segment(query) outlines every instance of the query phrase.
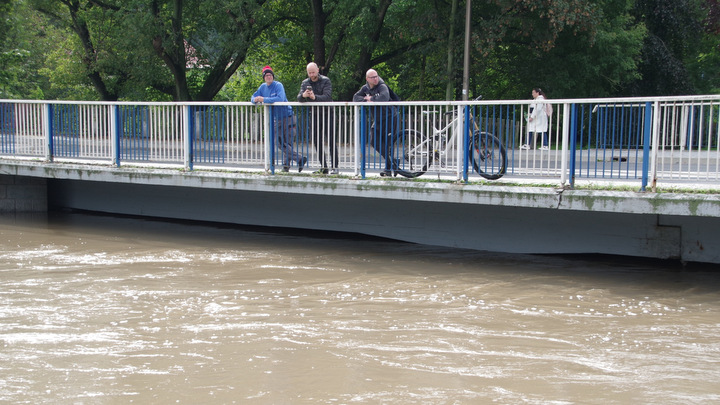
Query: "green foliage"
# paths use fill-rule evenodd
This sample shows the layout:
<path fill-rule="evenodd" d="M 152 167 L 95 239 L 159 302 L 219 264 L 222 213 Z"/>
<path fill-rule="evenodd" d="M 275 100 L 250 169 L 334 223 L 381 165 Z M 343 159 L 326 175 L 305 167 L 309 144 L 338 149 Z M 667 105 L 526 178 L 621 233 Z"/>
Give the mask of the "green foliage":
<path fill-rule="evenodd" d="M 703 21 L 707 14 L 702 7 L 705 0 L 635 0 L 634 15 L 648 27 L 648 34 L 642 50 L 642 59 L 638 70 L 641 76 L 641 80 L 636 81 L 631 89 L 631 95 L 674 95 L 693 94 L 697 93 L 696 78 L 692 77 L 687 65 L 693 63 L 701 51 L 700 47 L 703 42 Z"/>
<path fill-rule="evenodd" d="M 39 70 L 39 74 L 47 79 L 50 85 L 46 90 L 46 94 L 49 99 L 74 100 L 99 100 L 98 94 L 92 86 L 86 76 L 82 74 L 84 67 L 78 58 L 69 58 L 66 56 L 79 52 L 79 47 L 76 40 L 69 34 L 66 40 L 59 46 L 49 52 L 45 56 L 45 66 Z"/>
<path fill-rule="evenodd" d="M 3 17 L 0 21 L 0 98 L 26 98 L 41 99 L 46 97 L 45 92 L 48 87 L 47 80 L 40 75 L 39 71 L 45 63 L 44 54 L 45 50 L 55 46 L 57 38 L 53 38 L 47 31 L 47 27 L 40 18 L 36 16 L 23 0 L 0 0 L 0 13 Z"/>
<path fill-rule="evenodd" d="M 259 70 L 269 63 L 292 101 L 305 74 L 305 64 L 314 60 L 333 81 L 335 101 L 347 101 L 363 83 L 366 70 L 373 67 L 404 100 L 444 100 L 449 85 L 455 99 L 461 99 L 465 1 L 458 1 L 456 15 L 451 15 L 450 1 L 420 0 L 241 0 L 0 0 L 0 97 L 117 100 L 247 100 L 262 82 Z M 552 98 L 713 93 L 720 89 L 720 7 L 717 0 L 494 0 L 473 2 L 470 47 L 470 98 L 482 94 L 485 99 L 529 98 L 529 89 L 541 86 Z M 448 75 L 449 60 L 454 66 Z"/>
<path fill-rule="evenodd" d="M 699 94 L 716 94 L 720 93 L 720 52 L 720 0 L 705 0 L 702 4 L 702 8 L 701 15 L 703 16 L 702 25 L 703 29 L 702 38 L 699 42 L 697 48 L 697 54 L 691 54 L 686 63 L 690 75 L 693 81 L 695 88 Z"/>
<path fill-rule="evenodd" d="M 555 47 L 537 58 L 535 62 L 529 60 L 523 65 L 531 68 L 522 70 L 524 74 L 519 75 L 526 84 L 522 94 L 527 98 L 532 87 L 541 87 L 549 95 L 554 98 L 593 97 L 605 97 L 621 95 L 628 85 L 639 78 L 638 67 L 642 45 L 647 32 L 643 24 L 634 24 L 634 20 L 629 14 L 629 8 L 623 7 L 625 2 L 606 2 L 595 12 L 603 17 L 593 32 L 583 31 L 575 33 L 566 31 L 559 33 Z M 510 97 L 518 97 L 515 93 Z"/>

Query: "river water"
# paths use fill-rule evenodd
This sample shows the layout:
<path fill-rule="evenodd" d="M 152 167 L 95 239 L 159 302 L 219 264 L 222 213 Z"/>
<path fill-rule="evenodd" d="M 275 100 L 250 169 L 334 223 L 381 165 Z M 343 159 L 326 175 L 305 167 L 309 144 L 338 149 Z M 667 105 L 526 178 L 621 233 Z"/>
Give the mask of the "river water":
<path fill-rule="evenodd" d="M 323 404 L 570 404 L 651 403 L 704 404 L 720 402 L 720 273 L 711 268 L 683 269 L 679 264 L 620 259 L 492 254 L 324 234 L 281 233 L 197 224 L 57 212 L 45 218 L 0 217 L 0 403 L 111 404 L 122 403 Z"/>

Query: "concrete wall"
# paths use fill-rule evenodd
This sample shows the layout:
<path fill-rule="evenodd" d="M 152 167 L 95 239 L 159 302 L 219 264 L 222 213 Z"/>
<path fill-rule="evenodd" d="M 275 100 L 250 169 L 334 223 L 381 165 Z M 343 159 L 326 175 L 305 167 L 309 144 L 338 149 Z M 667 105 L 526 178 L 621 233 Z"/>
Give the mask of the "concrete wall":
<path fill-rule="evenodd" d="M 199 171 L 186 172 L 172 169 L 115 167 L 36 162 L 8 163 L 0 161 L 0 172 L 15 176 L 48 179 L 48 203 L 54 206 L 103 212 L 263 226 L 354 232 L 425 244 L 514 253 L 598 253 L 714 263 L 720 262 L 720 195 L 576 190 L 547 187 L 502 186 L 414 181 L 402 179 L 358 179 L 342 177 Z"/>
<path fill-rule="evenodd" d="M 0 213 L 47 212 L 47 180 L 43 178 L 23 176 L 0 175 Z"/>
<path fill-rule="evenodd" d="M 362 198 L 337 195 L 323 195 L 216 189 L 202 189 L 171 186 L 157 186 L 64 180 L 52 180 L 50 184 L 50 200 L 53 205 L 103 212 L 221 222 L 238 224 L 354 232 L 425 244 L 514 253 L 596 253 L 719 263 L 718 249 L 709 248 L 720 245 L 717 229 L 720 225 L 720 218 L 694 218 L 653 214 L 623 213 L 493 205 L 479 205 L 391 198 Z"/>

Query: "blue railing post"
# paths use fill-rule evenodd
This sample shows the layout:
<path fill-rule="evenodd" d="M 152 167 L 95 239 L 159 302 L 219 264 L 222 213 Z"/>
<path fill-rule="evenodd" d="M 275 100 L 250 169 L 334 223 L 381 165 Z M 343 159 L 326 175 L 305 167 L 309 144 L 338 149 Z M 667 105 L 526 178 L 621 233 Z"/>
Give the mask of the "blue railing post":
<path fill-rule="evenodd" d="M 194 119 L 193 115 L 192 106 L 186 106 L 185 129 L 185 133 L 186 137 L 185 142 L 185 166 L 186 170 L 193 171 L 193 156 L 194 158 L 193 149 L 194 127 Z"/>
<path fill-rule="evenodd" d="M 468 181 L 469 164 L 470 156 L 469 156 L 471 147 L 470 146 L 470 129 L 471 125 L 470 112 L 470 105 L 465 105 L 464 108 L 463 136 L 463 177 L 463 181 L 467 183 Z M 472 145 L 473 147 L 476 145 Z"/>
<path fill-rule="evenodd" d="M 651 102 L 645 102 L 645 120 L 643 135 L 643 155 L 642 178 L 642 182 L 641 191 L 645 191 L 648 184 L 649 175 L 650 149 L 652 137 L 652 133 L 653 111 Z"/>
<path fill-rule="evenodd" d="M 571 106 L 570 129 L 569 133 L 570 139 L 570 145 L 569 149 L 570 153 L 569 169 L 570 179 L 570 187 L 574 189 L 575 173 L 576 164 L 577 142 L 577 104 L 573 103 Z"/>
<path fill-rule="evenodd" d="M 120 148 L 121 124 L 121 114 L 119 105 L 116 104 L 112 106 L 112 125 L 111 134 L 112 156 L 112 164 L 118 167 L 121 165 L 120 156 Z"/>
<path fill-rule="evenodd" d="M 0 103 L 0 153 L 7 153 L 14 154 L 16 153 L 15 144 L 15 123 L 14 104 L 8 103 Z"/>
<path fill-rule="evenodd" d="M 52 163 L 53 159 L 53 153 L 54 149 L 53 138 L 53 134 L 54 130 L 53 125 L 53 109 L 52 104 L 48 103 L 46 106 L 45 112 L 46 116 L 44 129 L 47 148 L 46 153 L 46 160 Z"/>
<path fill-rule="evenodd" d="M 364 179 L 366 178 L 366 134 L 367 130 L 366 117 L 366 108 L 361 106 L 360 111 L 360 138 L 359 145 L 361 153 L 360 154 L 360 168 L 361 178 Z"/>

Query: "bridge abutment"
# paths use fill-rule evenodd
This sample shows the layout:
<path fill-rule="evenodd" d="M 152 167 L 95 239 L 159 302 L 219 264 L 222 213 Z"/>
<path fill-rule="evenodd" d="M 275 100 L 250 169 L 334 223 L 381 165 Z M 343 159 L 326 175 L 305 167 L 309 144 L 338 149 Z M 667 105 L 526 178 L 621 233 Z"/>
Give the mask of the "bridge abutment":
<path fill-rule="evenodd" d="M 0 175 L 0 213 L 18 213 L 41 212 L 46 212 L 48 208 L 47 187 L 47 179 L 35 177 L 8 175 Z"/>

